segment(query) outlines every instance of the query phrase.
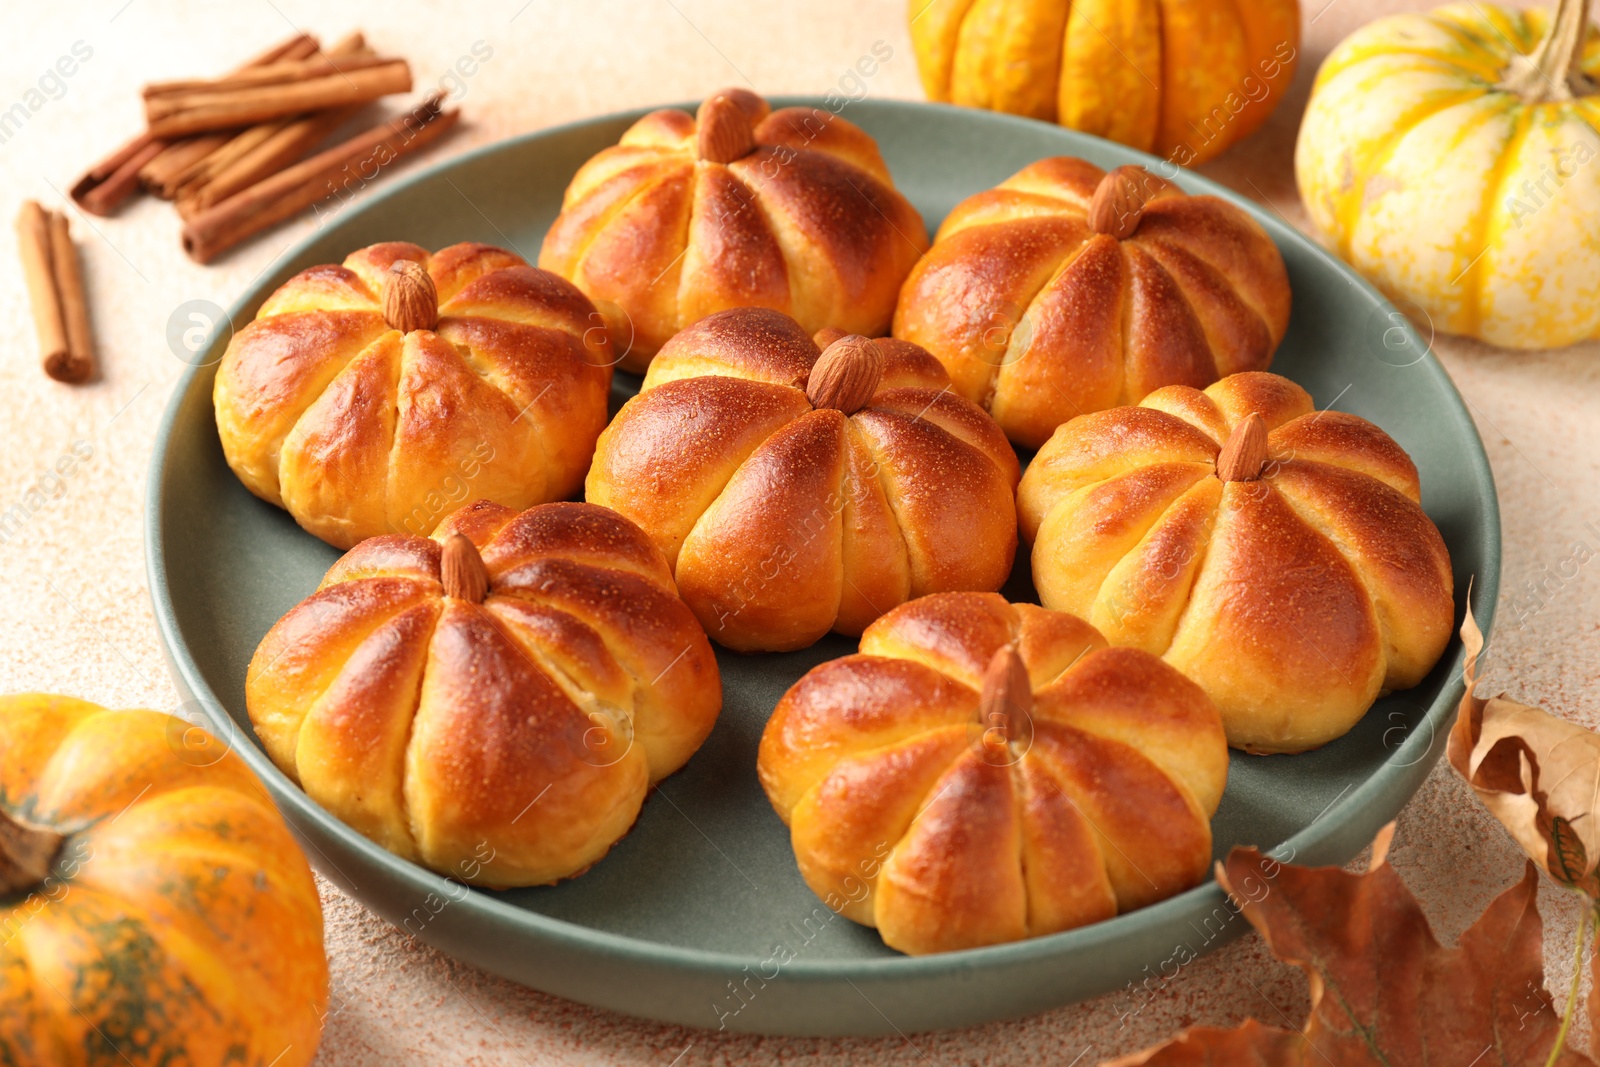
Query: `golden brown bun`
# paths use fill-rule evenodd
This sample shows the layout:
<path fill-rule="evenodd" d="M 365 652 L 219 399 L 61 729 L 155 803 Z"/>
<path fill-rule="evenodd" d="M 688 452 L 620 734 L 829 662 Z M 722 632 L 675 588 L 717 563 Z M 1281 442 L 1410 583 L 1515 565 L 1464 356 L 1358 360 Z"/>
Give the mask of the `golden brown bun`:
<path fill-rule="evenodd" d="M 1284 263 L 1271 239 L 1245 212 L 1213 196 L 1189 196 L 1154 174 L 1139 179 L 1151 195 L 1133 235 L 1122 240 L 1090 228 L 1089 202 L 1105 172 L 1082 159 L 1058 157 L 1039 160 L 1004 182 L 957 205 L 941 226 L 933 247 L 907 278 L 896 309 L 894 335 L 922 345 L 945 365 L 959 393 L 989 410 L 1017 445 L 1039 448 L 1059 424 L 1081 414 L 1135 402 L 1154 389 L 1174 384 L 1203 387 L 1230 373 L 1267 368 L 1288 324 L 1290 295 Z"/>
<path fill-rule="evenodd" d="M 800 649 L 832 630 L 853 635 L 896 604 L 932 591 L 998 589 L 1009 574 L 1017 542 L 1013 494 L 1019 470 L 1015 454 L 991 418 L 952 392 L 938 363 L 915 345 L 880 343 L 885 369 L 868 405 L 848 416 L 833 408 L 814 409 L 803 387 L 821 351 L 800 325 L 778 312 L 745 307 L 712 315 L 678 334 L 656 355 L 638 396 L 631 398 L 601 436 L 586 487 L 587 500 L 618 510 L 644 528 L 666 555 L 683 597 L 715 641 L 745 651 Z"/>
<path fill-rule="evenodd" d="M 217 372 L 213 400 L 227 463 L 254 494 L 285 509 L 309 532 L 342 549 L 379 533 L 428 535 L 442 517 L 465 501 L 484 497 L 517 509 L 572 496 L 581 484 L 595 440 L 606 421 L 612 359 L 610 343 L 592 304 L 570 283 L 491 245 L 459 244 L 431 254 L 415 245 L 395 241 L 358 250 L 342 263 L 303 270 L 268 297 L 254 320 L 233 338 Z M 403 259 L 425 266 L 437 289 L 439 319 L 435 329 L 402 333 L 386 324 L 380 298 L 390 265 Z"/>
<path fill-rule="evenodd" d="M 521 512 L 482 500 L 449 515 L 431 539 L 389 535 L 366 540 L 335 563 L 316 592 L 283 617 L 264 638 L 248 669 L 246 692 L 250 720 L 269 755 L 314 801 L 383 847 L 461 881 L 493 887 L 545 884 L 579 873 L 600 859 L 633 823 L 649 786 L 684 764 L 710 732 L 721 706 L 720 677 L 713 652 L 697 622 L 677 597 L 664 558 L 640 529 L 610 511 L 587 503 L 552 503 Z M 439 546 L 456 532 L 477 545 L 490 580 L 482 603 L 443 594 Z"/>
<path fill-rule="evenodd" d="M 574 281 L 596 304 L 611 330 L 624 369 L 641 372 L 670 336 L 708 314 L 737 306 L 765 306 L 795 317 L 810 333 L 828 325 L 872 337 L 887 332 L 901 282 L 928 245 L 922 217 L 896 189 L 873 139 L 857 126 L 824 110 L 798 107 L 771 112 L 766 100 L 747 90 L 727 89 L 709 99 L 726 98 L 753 139 L 753 150 L 727 164 L 699 157 L 697 118 L 678 110 L 659 110 L 638 120 L 614 146 L 595 155 L 575 175 L 565 194 L 561 213 L 546 235 L 538 264 Z"/>
<path fill-rule="evenodd" d="M 1111 648 L 1093 628 L 1074 617 L 978 592 L 926 596 L 887 613 L 864 632 L 859 653 L 816 666 L 785 694 L 765 728 L 757 760 L 761 781 L 775 809 L 789 826 L 798 865 L 808 885 L 835 911 L 879 930 L 886 944 L 912 955 L 969 948 L 1067 930 L 1164 899 L 1204 880 L 1212 857 L 1211 822 L 1226 783 L 1229 755 L 1217 711 L 1197 686 L 1154 657 L 1135 650 Z M 979 697 L 992 656 L 1014 641 L 1033 695 L 1031 713 L 980 722 Z"/>
<path fill-rule="evenodd" d="M 1454 615 L 1451 563 L 1440 534 L 1421 508 L 1416 466 L 1394 441 L 1366 420 L 1333 410 L 1317 412 L 1305 390 L 1279 376 L 1258 372 L 1231 376 L 1202 391 L 1176 385 L 1150 394 L 1140 405 L 1085 415 L 1062 426 L 1036 456 L 1019 488 L 1022 535 L 1033 543 L 1033 576 L 1043 604 L 1087 618 L 1112 642 L 1156 653 L 1197 681 L 1218 705 L 1232 745 L 1256 752 L 1298 752 L 1346 734 L 1383 691 L 1414 687 L 1432 668 L 1449 640 Z M 1253 412 L 1267 427 L 1267 460 L 1259 480 L 1222 482 L 1215 471 L 1219 444 Z"/>

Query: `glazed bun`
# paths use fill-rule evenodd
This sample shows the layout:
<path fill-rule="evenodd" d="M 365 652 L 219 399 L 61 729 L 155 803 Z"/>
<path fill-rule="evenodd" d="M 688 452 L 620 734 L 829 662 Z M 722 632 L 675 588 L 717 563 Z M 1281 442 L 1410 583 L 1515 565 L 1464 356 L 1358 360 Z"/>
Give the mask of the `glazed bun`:
<path fill-rule="evenodd" d="M 227 463 L 252 493 L 286 510 L 309 532 L 342 549 L 379 534 L 429 534 L 445 515 L 467 501 L 483 497 L 516 509 L 573 496 L 582 483 L 595 440 L 606 423 L 612 359 L 610 342 L 592 304 L 570 283 L 499 248 L 461 243 L 432 254 L 413 244 L 391 242 L 360 249 L 340 264 L 313 267 L 296 275 L 265 300 L 254 321 L 233 337 L 218 369 L 213 392 L 217 424 Z"/>
<path fill-rule="evenodd" d="M 741 306 L 765 307 L 791 315 L 810 333 L 828 326 L 873 337 L 888 332 L 900 283 L 927 246 L 927 232 L 919 214 L 895 187 L 873 139 L 855 125 L 823 109 L 795 107 L 772 111 L 764 99 L 745 89 L 728 89 L 712 95 L 693 116 L 678 110 L 658 110 L 637 121 L 616 145 L 599 153 L 579 170 L 566 192 L 560 215 L 547 233 L 538 264 L 574 281 L 598 306 L 610 328 L 625 370 L 642 371 L 654 353 L 677 331 L 714 312 Z"/>
<path fill-rule="evenodd" d="M 1181 386 L 1158 390 L 1138 405 L 1085 415 L 1061 427 L 1032 462 L 1018 492 L 1022 531 L 1033 544 L 1033 575 L 1043 605 L 1085 617 L 1115 643 L 1156 653 L 1200 684 L 1217 704 L 1233 745 L 1255 752 L 1299 752 L 1346 734 L 1382 692 L 1413 687 L 1433 668 L 1451 636 L 1454 615 L 1452 569 L 1441 535 L 1421 508 L 1417 470 L 1407 454 L 1379 428 L 1353 414 L 1314 410 L 1309 394 L 1285 378 L 1263 372 L 1230 376 L 1203 391 Z"/>
<path fill-rule="evenodd" d="M 1211 822 L 1226 783 L 1229 755 L 1217 711 L 1198 686 L 1147 652 L 1112 647 L 1083 620 L 989 594 L 957 593 L 924 597 L 893 610 L 866 630 L 858 653 L 814 667 L 784 695 L 763 733 L 757 765 L 766 794 L 787 825 L 801 874 L 827 905 L 854 921 L 877 928 L 886 944 L 909 954 L 959 950 L 1063 931 L 1153 903 L 1204 881 L 1212 859 Z"/>
<path fill-rule="evenodd" d="M 248 669 L 245 692 L 250 719 L 268 755 L 316 802 L 379 845 L 457 880 L 492 888 L 544 884 L 583 872 L 632 826 L 650 786 L 683 765 L 711 731 L 722 703 L 718 667 L 704 633 L 676 595 L 664 559 L 642 530 L 606 509 L 583 503 L 552 503 L 522 512 L 481 501 L 450 515 L 431 538 L 384 536 L 364 541 L 335 564 L 316 592 L 282 618 L 263 639 Z"/>
<path fill-rule="evenodd" d="M 1215 196 L 1194 196 L 1140 167 L 1124 166 L 1108 174 L 1081 158 L 1057 157 L 1038 161 L 999 185 L 959 203 L 941 225 L 936 242 L 908 279 L 899 298 L 893 334 L 925 347 L 943 363 L 960 393 L 988 409 L 1016 444 L 1036 450 L 1062 422 L 1078 415 L 1138 401 L 1156 388 L 1176 384 L 1203 387 L 1232 372 L 1267 369 L 1289 323 L 1290 293 L 1285 265 L 1273 241 L 1245 211 Z"/>
<path fill-rule="evenodd" d="M 795 649 L 811 644 L 830 630 L 853 635 L 896 604 L 931 591 L 998 589 L 1009 574 L 1016 546 L 1014 499 L 1019 463 L 1000 430 L 981 410 L 953 393 L 939 364 L 914 344 L 825 334 L 826 354 L 797 322 L 777 312 L 746 307 L 712 315 L 674 337 L 653 362 L 640 393 L 625 405 L 601 437 L 587 484 L 587 499 L 614 509 L 644 527 L 665 555 L 684 598 L 716 642 L 744 651 Z"/>

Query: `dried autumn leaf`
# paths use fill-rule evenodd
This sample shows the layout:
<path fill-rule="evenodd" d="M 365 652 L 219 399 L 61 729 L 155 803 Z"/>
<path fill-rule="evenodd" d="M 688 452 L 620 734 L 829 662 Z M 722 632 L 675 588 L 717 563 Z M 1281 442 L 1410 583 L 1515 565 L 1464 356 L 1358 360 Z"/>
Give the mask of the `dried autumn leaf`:
<path fill-rule="evenodd" d="M 1600 735 L 1534 707 L 1523 705 L 1500 696 L 1484 699 L 1475 694 L 1477 662 L 1485 642 L 1469 608 L 1460 631 L 1465 648 L 1465 692 L 1448 743 L 1448 759 L 1454 769 L 1473 787 L 1484 806 L 1501 821 L 1532 859 L 1556 880 L 1593 898 L 1600 897 L 1600 882 L 1594 870 L 1600 859 Z"/>
<path fill-rule="evenodd" d="M 1166 1067 L 1278 1067 L 1282 1065 L 1302 1063 L 1305 1038 L 1301 1033 L 1264 1025 L 1253 1018 L 1234 1029 L 1192 1027 L 1166 1044 L 1139 1054 L 1117 1060 L 1102 1067 L 1133 1067 L 1144 1064 Z"/>
<path fill-rule="evenodd" d="M 1466 687 L 1446 749 L 1451 766 L 1472 786 L 1483 805 L 1504 824 L 1532 860 L 1558 881 L 1591 898 L 1591 907 L 1600 907 L 1600 878 L 1595 874 L 1600 852 L 1600 735 L 1539 709 L 1506 699 L 1504 695 L 1486 699 L 1476 695 L 1477 663 L 1485 643 L 1469 606 L 1461 630 L 1465 653 L 1464 675 Z M 1591 957 L 1592 982 L 1587 1007 L 1591 1025 L 1591 1053 L 1600 1056 L 1600 952 Z"/>
<path fill-rule="evenodd" d="M 1363 874 L 1279 864 L 1254 849 L 1233 849 L 1217 876 L 1277 956 L 1304 969 L 1310 981 L 1311 1015 L 1301 1033 L 1251 1022 L 1233 1030 L 1193 1029 L 1163 1046 L 1115 1061 L 1110 1067 L 1244 1064 L 1256 1067 L 1355 1067 L 1359 1065 L 1471 1064 L 1475 1067 L 1521 1067 L 1546 1064 L 1561 1028 L 1561 1017 L 1543 983 L 1542 925 L 1536 906 L 1538 872 L 1530 862 L 1521 881 L 1495 899 L 1452 949 L 1439 945 L 1419 905 L 1396 872 L 1384 862 L 1385 835 L 1379 835 L 1372 866 Z M 1554 1061 L 1561 1067 L 1594 1067 L 1592 1060 L 1569 1049 Z"/>

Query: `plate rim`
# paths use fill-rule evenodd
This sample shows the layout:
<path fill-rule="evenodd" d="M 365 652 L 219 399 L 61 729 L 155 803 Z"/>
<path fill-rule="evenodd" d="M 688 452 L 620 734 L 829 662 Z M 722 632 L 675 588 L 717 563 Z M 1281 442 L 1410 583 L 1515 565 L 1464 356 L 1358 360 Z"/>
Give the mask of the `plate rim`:
<path fill-rule="evenodd" d="M 310 799 L 246 735 L 205 679 L 182 634 L 168 579 L 163 501 L 174 429 L 198 379 L 213 374 L 218 358 L 189 364 L 174 383 L 158 426 L 146 484 L 143 535 L 149 590 L 161 645 L 178 688 L 188 695 L 272 794 L 275 802 L 362 853 L 411 893 L 449 893 L 459 906 L 532 935 L 624 963 L 646 963 L 720 975 L 763 964 L 763 957 L 706 950 L 606 931 L 521 908 L 475 888 L 458 898 L 461 884 L 397 856 L 362 835 Z M 1171 912 L 1223 906 L 1227 897 L 1213 879 L 1157 903 L 1072 930 L 956 952 L 835 961 L 795 959 L 783 964 L 783 977 L 801 983 L 854 978 L 908 978 L 1026 963 L 1106 946 Z M 1272 210 L 1212 179 L 1153 155 L 1077 131 L 1017 116 L 909 99 L 870 99 L 854 102 L 875 109 L 946 112 L 1032 131 L 1042 127 L 1067 137 L 1059 154 L 1072 154 L 1079 139 L 1126 154 L 1191 191 L 1217 196 L 1245 210 L 1279 244 L 1296 244 L 1388 312 L 1399 310 L 1379 289 L 1309 235 L 1276 216 Z M 1342 829 L 1341 813 L 1373 807 L 1394 780 L 1421 761 L 1436 762 L 1438 737 L 1465 689 L 1457 669 L 1425 714 L 1427 747 L 1419 753 L 1424 731 L 1412 731 L 1390 760 L 1273 850 L 1313 851 Z M 1498 604 L 1503 548 L 1498 492 L 1481 435 L 1455 383 L 1408 317 L 1402 316 L 1407 343 L 1423 351 L 1416 363 L 1445 387 L 1477 444 L 1465 459 L 1489 490 L 1480 519 L 1486 528 L 1484 569 L 1473 577 L 1476 588 L 1492 577 L 1492 599 L 1474 604 L 1474 613 L 1486 638 L 1491 634 Z M 399 176 L 336 217 L 333 228 L 350 223 L 417 185 L 504 151 L 553 136 L 628 121 L 662 109 L 695 110 L 698 100 L 622 110 L 558 124 L 490 142 Z M 225 310 L 230 338 L 245 311 L 287 279 L 288 265 L 328 234 L 328 227 L 318 226 L 280 253 Z M 781 94 L 768 97 L 774 109 L 791 106 L 827 107 L 822 96 Z M 356 887 L 339 886 L 369 909 Z M 300 842 L 321 854 L 321 849 L 297 831 Z M 218 330 L 211 347 L 225 341 Z"/>

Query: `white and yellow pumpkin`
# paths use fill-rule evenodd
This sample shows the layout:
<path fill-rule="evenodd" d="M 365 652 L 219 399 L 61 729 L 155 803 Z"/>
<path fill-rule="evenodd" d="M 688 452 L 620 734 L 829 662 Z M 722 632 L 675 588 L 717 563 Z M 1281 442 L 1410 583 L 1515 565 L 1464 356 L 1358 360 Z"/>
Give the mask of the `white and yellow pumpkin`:
<path fill-rule="evenodd" d="M 1589 0 L 1562 0 L 1557 10 L 1510 11 L 1473 1 L 1424 13 L 1392 16 L 1373 22 L 1342 42 L 1320 68 L 1300 132 L 1295 161 L 1298 186 L 1312 219 L 1338 253 L 1394 298 L 1427 316 L 1433 328 L 1515 348 L 1551 348 L 1600 336 L 1600 88 L 1600 39 L 1588 22 Z"/>

